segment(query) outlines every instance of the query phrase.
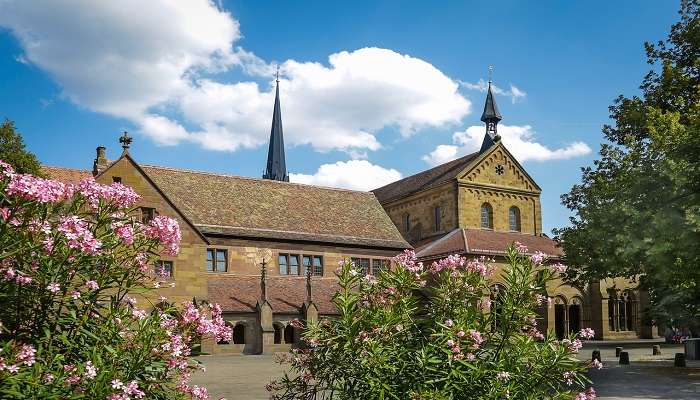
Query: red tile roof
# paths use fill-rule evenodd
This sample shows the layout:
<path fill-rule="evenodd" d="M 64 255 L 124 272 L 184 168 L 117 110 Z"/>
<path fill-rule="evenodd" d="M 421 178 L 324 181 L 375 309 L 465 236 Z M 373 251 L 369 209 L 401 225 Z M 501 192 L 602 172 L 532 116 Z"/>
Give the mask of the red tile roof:
<path fill-rule="evenodd" d="M 417 192 L 437 186 L 456 178 L 458 174 L 480 155 L 476 152 L 462 157 L 410 176 L 376 189 L 372 191 L 383 205 L 388 202 L 408 195 Z"/>
<path fill-rule="evenodd" d="M 224 312 L 254 312 L 261 293 L 260 276 L 212 276 L 208 281 L 209 301 L 220 304 Z M 268 300 L 274 313 L 288 313 L 295 314 L 299 312 L 307 297 L 305 277 L 269 277 L 266 282 Z M 322 279 L 312 279 L 312 291 L 313 301 L 321 314 L 333 314 L 337 313 L 335 306 L 331 301 L 333 296 L 339 289 L 336 278 L 324 278 Z"/>
<path fill-rule="evenodd" d="M 177 207 L 202 233 L 288 240 L 300 240 L 399 249 L 411 247 L 403 238 L 374 195 L 370 192 L 355 191 L 276 181 L 153 166 L 141 165 L 143 170 Z"/>
<path fill-rule="evenodd" d="M 511 232 L 504 232 L 476 229 L 456 229 L 442 237 L 436 239 L 433 243 L 425 245 L 418 251 L 417 256 L 422 259 L 433 259 L 442 257 L 452 254 L 467 254 L 496 256 L 505 254 L 507 247 L 514 242 L 518 242 L 528 247 L 530 255 L 538 250 L 554 258 L 560 259 L 563 255 L 563 251 L 554 240 L 544 236 Z"/>
<path fill-rule="evenodd" d="M 87 170 L 69 168 L 49 166 L 42 166 L 41 169 L 42 171 L 48 178 L 60 181 L 66 183 L 78 183 L 85 178 L 93 176 L 92 175 L 91 171 Z"/>

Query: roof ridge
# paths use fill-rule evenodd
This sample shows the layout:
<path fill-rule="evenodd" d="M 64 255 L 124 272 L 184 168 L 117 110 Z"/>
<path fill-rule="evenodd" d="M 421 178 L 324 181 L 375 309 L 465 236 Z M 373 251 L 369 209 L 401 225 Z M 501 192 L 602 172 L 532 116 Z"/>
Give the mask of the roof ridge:
<path fill-rule="evenodd" d="M 445 166 L 452 163 L 455 165 L 458 165 L 460 160 L 470 158 L 479 152 L 473 152 L 443 163 L 422 171 L 418 172 L 395 181 L 373 190 L 379 190 L 398 183 L 402 182 L 419 175 L 426 174 L 437 169 Z M 438 176 L 429 181 L 426 185 L 432 182 L 440 176 Z M 446 172 L 454 168 L 452 165 Z"/>
<path fill-rule="evenodd" d="M 54 166 L 41 164 L 41 168 L 49 168 L 66 170 L 84 172 L 91 173 L 91 170 L 85 169 L 76 168 L 72 167 L 70 167 Z"/>
<path fill-rule="evenodd" d="M 266 179 L 250 177 L 239 175 L 219 173 L 181 168 L 168 167 L 146 164 L 139 164 L 143 167 L 148 168 L 152 168 L 177 172 L 182 172 L 230 178 L 235 178 L 259 182 L 277 184 L 281 184 L 301 186 L 330 190 L 370 195 L 374 197 L 374 194 L 370 191 L 364 191 L 316 185 L 294 182 L 290 182 Z"/>

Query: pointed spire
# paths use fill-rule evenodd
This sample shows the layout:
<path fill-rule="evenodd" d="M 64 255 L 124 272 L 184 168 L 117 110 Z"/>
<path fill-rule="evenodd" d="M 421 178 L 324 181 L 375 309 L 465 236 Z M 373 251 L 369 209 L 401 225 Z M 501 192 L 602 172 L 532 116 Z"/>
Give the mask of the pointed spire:
<path fill-rule="evenodd" d="M 279 96 L 279 67 L 278 65 L 276 79 L 276 91 L 273 114 L 272 124 L 270 137 L 266 170 L 263 176 L 264 179 L 283 181 L 289 181 L 286 167 L 282 124 L 280 103 Z"/>
<path fill-rule="evenodd" d="M 500 140 L 500 137 L 497 133 L 497 125 L 503 119 L 496 103 L 492 87 L 492 75 L 493 67 L 489 65 L 489 78 L 487 95 L 483 113 L 480 120 L 486 124 L 486 131 L 480 152 L 483 152 Z"/>

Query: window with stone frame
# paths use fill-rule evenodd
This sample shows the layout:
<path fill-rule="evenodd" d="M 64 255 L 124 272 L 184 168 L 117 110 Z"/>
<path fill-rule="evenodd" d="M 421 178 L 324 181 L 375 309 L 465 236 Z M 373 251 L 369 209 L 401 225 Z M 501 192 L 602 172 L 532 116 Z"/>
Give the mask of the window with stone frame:
<path fill-rule="evenodd" d="M 300 275 L 300 259 L 299 255 L 294 254 L 280 253 L 278 257 L 279 275 Z"/>
<path fill-rule="evenodd" d="M 227 272 L 228 269 L 227 264 L 227 250 L 223 249 L 207 249 L 206 268 L 206 272 Z"/>
<path fill-rule="evenodd" d="M 139 207 L 140 211 L 141 223 L 146 224 L 152 220 L 157 214 L 156 209 L 151 207 Z"/>
<path fill-rule="evenodd" d="M 521 232 L 521 222 L 520 211 L 518 207 L 514 206 L 509 208 L 509 230 L 515 232 Z"/>
<path fill-rule="evenodd" d="M 323 257 L 321 256 L 308 255 L 304 255 L 302 259 L 303 267 L 303 273 L 305 277 L 310 269 L 312 274 L 315 276 L 323 276 Z"/>
<path fill-rule="evenodd" d="M 114 183 L 122 183 L 122 178 L 118 176 L 113 176 L 112 179 Z"/>
<path fill-rule="evenodd" d="M 368 258 L 352 257 L 351 260 L 354 264 L 356 268 L 360 269 L 362 273 L 362 275 L 367 276 L 370 272 L 370 259 Z"/>
<path fill-rule="evenodd" d="M 174 265 L 173 261 L 167 260 L 157 260 L 154 266 L 154 275 L 159 278 L 168 279 L 173 278 L 174 269 Z"/>
<path fill-rule="evenodd" d="M 386 269 L 389 263 L 390 262 L 386 259 L 373 259 L 372 262 L 372 275 L 377 276 L 382 270 Z"/>
<path fill-rule="evenodd" d="M 493 229 L 493 210 L 492 206 L 488 203 L 483 203 L 480 210 L 480 220 L 482 229 Z"/>

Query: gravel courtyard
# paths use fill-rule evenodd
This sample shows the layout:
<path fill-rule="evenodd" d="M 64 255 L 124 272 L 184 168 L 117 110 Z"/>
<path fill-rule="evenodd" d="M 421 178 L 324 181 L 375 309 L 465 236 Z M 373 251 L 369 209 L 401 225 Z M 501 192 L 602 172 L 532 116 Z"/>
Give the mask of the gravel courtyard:
<path fill-rule="evenodd" d="M 615 349 L 606 343 L 599 345 L 605 369 L 598 371 L 591 371 L 590 376 L 601 400 L 681 400 L 700 399 L 700 361 L 689 362 L 688 368 L 680 369 L 673 367 L 673 353 L 683 351 L 681 346 L 662 346 L 662 356 L 651 356 L 651 345 L 635 345 L 625 349 L 630 352 L 631 366 L 620 366 L 615 355 Z M 273 356 L 261 355 L 259 356 L 202 356 L 197 358 L 206 366 L 206 373 L 197 373 L 193 378 L 193 384 L 205 385 L 209 390 L 212 399 L 223 397 L 229 400 L 240 399 L 267 399 L 268 395 L 264 386 L 272 379 L 282 375 L 284 369 L 274 361 Z M 580 351 L 581 358 L 589 359 L 592 350 L 599 346 L 595 344 L 588 344 Z"/>

